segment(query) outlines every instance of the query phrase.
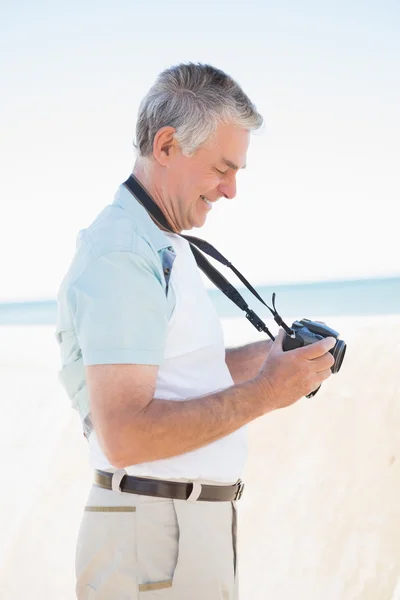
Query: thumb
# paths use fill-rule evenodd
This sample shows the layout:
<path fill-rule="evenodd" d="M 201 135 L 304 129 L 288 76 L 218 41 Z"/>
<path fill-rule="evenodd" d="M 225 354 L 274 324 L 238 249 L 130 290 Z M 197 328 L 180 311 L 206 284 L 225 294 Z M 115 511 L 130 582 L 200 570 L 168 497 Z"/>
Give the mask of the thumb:
<path fill-rule="evenodd" d="M 283 351 L 282 346 L 284 337 L 286 336 L 285 331 L 281 328 L 280 328 L 278 333 L 273 344 L 273 349 L 274 347 L 282 351 Z"/>

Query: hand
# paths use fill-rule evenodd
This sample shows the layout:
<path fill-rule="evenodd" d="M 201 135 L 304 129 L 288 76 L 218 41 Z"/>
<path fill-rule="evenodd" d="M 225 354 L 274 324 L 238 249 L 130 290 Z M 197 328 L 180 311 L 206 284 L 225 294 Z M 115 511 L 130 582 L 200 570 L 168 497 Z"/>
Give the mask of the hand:
<path fill-rule="evenodd" d="M 307 346 L 284 352 L 281 346 L 286 333 L 281 329 L 273 344 L 271 349 L 256 379 L 264 390 L 269 406 L 266 410 L 281 408 L 288 406 L 317 389 L 321 383 L 332 374 L 331 369 L 335 360 L 329 351 L 335 346 L 336 339 L 332 337 L 325 338 Z"/>

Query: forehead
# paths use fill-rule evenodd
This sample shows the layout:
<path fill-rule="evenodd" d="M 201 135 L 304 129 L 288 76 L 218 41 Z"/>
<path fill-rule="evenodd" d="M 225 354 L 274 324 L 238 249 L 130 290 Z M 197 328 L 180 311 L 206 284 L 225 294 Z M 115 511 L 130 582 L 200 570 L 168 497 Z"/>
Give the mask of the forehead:
<path fill-rule="evenodd" d="M 203 154 L 208 158 L 215 161 L 220 162 L 221 165 L 225 165 L 235 170 L 244 168 L 246 164 L 246 156 L 250 140 L 250 131 L 231 124 L 222 124 L 219 125 L 213 138 L 202 147 Z"/>

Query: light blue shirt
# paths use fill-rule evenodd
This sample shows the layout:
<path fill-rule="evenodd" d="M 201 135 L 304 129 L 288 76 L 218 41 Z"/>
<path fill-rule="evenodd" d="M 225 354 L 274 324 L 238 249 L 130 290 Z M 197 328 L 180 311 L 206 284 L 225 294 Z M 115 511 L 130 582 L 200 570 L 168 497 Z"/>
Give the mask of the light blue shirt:
<path fill-rule="evenodd" d="M 58 293 L 58 313 L 56 334 L 60 347 L 62 368 L 60 372 L 60 378 L 74 406 L 78 410 L 83 422 L 89 414 L 89 402 L 86 388 L 84 366 L 98 364 L 119 364 L 124 363 L 160 365 L 162 361 L 168 322 L 173 310 L 175 301 L 173 291 L 168 286 L 175 255 L 169 239 L 155 224 L 144 209 L 125 186 L 121 185 L 112 204 L 102 211 L 89 228 L 79 233 L 76 252 Z"/>

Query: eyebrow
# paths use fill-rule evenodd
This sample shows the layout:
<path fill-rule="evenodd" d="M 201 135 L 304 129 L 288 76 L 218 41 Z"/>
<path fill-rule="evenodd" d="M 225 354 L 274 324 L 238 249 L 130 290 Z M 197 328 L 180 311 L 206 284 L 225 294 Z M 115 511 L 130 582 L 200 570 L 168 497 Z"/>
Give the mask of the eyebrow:
<path fill-rule="evenodd" d="M 222 162 L 223 162 L 230 168 L 236 171 L 238 171 L 240 168 L 236 165 L 229 160 L 224 158 L 222 158 Z M 244 167 L 240 167 L 243 169 L 247 168 L 246 167 L 246 165 L 242 166 Z"/>

